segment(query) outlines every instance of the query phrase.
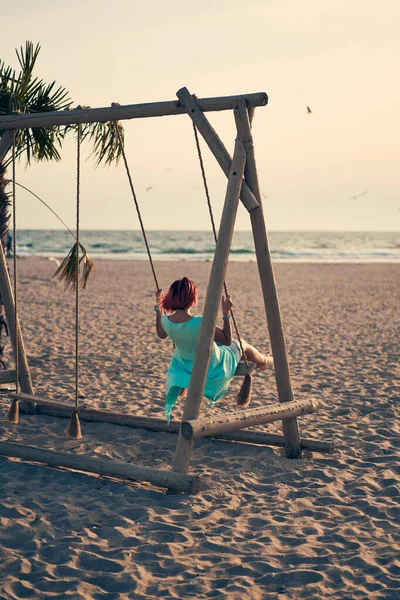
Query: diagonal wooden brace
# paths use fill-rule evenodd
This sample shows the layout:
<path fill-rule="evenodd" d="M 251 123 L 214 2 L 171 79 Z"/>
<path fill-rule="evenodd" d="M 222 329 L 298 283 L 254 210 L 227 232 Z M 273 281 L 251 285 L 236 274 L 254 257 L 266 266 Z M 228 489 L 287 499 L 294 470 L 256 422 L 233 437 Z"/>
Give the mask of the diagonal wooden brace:
<path fill-rule="evenodd" d="M 6 261 L 2 244 L 0 242 L 0 293 L 4 304 L 5 314 L 7 321 L 12 345 L 15 355 L 17 346 L 17 335 L 18 337 L 19 380 L 21 389 L 24 393 L 33 394 L 34 392 L 30 370 L 26 355 L 24 343 L 18 317 L 15 320 L 15 307 L 14 298 Z M 29 405 L 31 414 L 36 412 L 34 404 Z"/>
<path fill-rule="evenodd" d="M 235 145 L 234 157 L 232 164 L 217 241 L 216 249 L 208 285 L 202 320 L 190 382 L 183 417 L 185 419 L 196 419 L 199 413 L 210 359 L 214 340 L 215 329 L 218 315 L 234 227 L 236 217 L 246 158 L 244 147 L 238 138 Z M 187 474 L 193 447 L 193 441 L 184 440 L 180 432 L 178 440 L 172 470 Z"/>
<path fill-rule="evenodd" d="M 186 87 L 177 91 L 177 96 L 182 104 L 186 109 L 193 122 L 201 134 L 227 177 L 229 177 L 232 162 L 232 158 L 219 137 L 205 116 L 198 103 L 190 93 Z M 260 205 L 245 181 L 243 179 L 240 197 L 243 204 L 249 212 Z"/>

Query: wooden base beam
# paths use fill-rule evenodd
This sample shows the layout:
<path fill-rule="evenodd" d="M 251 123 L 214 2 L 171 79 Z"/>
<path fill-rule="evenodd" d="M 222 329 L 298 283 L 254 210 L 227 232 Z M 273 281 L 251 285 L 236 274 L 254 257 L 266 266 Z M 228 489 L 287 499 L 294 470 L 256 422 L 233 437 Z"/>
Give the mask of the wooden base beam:
<path fill-rule="evenodd" d="M 73 411 L 77 408 L 80 410 L 86 408 L 86 405 L 82 404 L 77 407 L 73 404 L 68 404 L 61 401 L 54 400 L 46 398 L 42 398 L 35 395 L 28 394 L 22 393 L 9 393 L 11 398 L 19 400 L 23 402 L 28 402 L 37 404 L 38 406 L 45 405 L 57 407 L 67 411 Z"/>
<path fill-rule="evenodd" d="M 270 433 L 256 430 L 238 430 L 231 433 L 216 434 L 208 436 L 204 436 L 215 440 L 239 442 L 260 445 L 266 445 L 280 447 L 284 448 L 286 445 L 285 437 L 283 435 Z M 333 441 L 323 441 L 311 439 L 301 438 L 300 442 L 302 450 L 332 454 L 334 451 L 334 445 Z"/>
<path fill-rule="evenodd" d="M 1 371 L 0 372 L 0 384 L 13 383 L 15 383 L 16 371 L 12 369 Z M 34 381 L 37 379 L 38 374 L 36 370 L 30 370 L 31 380 Z"/>
<path fill-rule="evenodd" d="M 232 431 L 248 427 L 291 418 L 318 411 L 319 403 L 316 399 L 307 399 L 289 402 L 282 404 L 281 403 L 254 409 L 244 410 L 237 410 L 231 413 L 200 419 L 191 419 L 182 422 L 181 433 L 185 439 L 190 440 L 210 435 Z"/>
<path fill-rule="evenodd" d="M 135 416 L 127 414 L 81 407 L 79 415 L 80 420 L 84 422 L 100 422 L 158 432 L 172 433 L 176 434 L 180 432 L 181 422 L 177 420 L 173 420 L 168 424 L 165 419 L 155 417 Z M 236 441 L 246 443 L 284 447 L 285 443 L 284 436 L 261 431 L 249 430 L 238 430 L 232 433 L 225 433 L 204 436 L 219 440 Z M 55 401 L 34 396 L 34 400 L 37 404 L 38 413 L 50 416 L 65 418 L 70 418 L 72 407 Z M 332 441 L 323 441 L 301 438 L 302 449 L 311 451 L 332 453 L 334 448 Z M 19 395 L 24 401 L 24 394 Z M 24 412 L 21 406 L 21 413 Z"/>
<path fill-rule="evenodd" d="M 197 493 L 200 488 L 200 477 L 152 468 L 128 464 L 115 460 L 100 458 L 91 458 L 81 455 L 64 454 L 38 448 L 5 442 L 0 442 L 0 456 L 19 458 L 25 461 L 42 463 L 51 467 L 61 467 L 110 477 L 138 482 L 148 482 L 155 486 L 172 490 L 178 492 Z"/>
<path fill-rule="evenodd" d="M 110 423 L 110 425 L 118 425 L 135 429 L 145 429 L 149 431 L 160 431 L 164 433 L 179 433 L 181 426 L 181 421 L 172 421 L 168 424 L 166 420 L 155 417 L 142 417 L 93 408 L 89 408 L 80 406 L 79 419 L 88 423 Z M 263 445 L 285 447 L 285 441 L 284 436 L 264 431 L 238 431 L 231 433 L 211 434 L 206 436 L 214 439 Z M 71 415 L 71 406 L 43 398 L 33 396 L 39 414 L 69 419 Z M 324 442 L 325 441 L 301 438 L 301 449 L 313 452 L 326 452 L 332 454 L 334 447 L 332 441 Z M 32 397 L 25 398 L 25 394 L 18 394 L 21 400 L 33 401 Z M 21 413 L 25 412 L 21 406 Z M 12 393 L 11 397 L 16 396 Z"/>

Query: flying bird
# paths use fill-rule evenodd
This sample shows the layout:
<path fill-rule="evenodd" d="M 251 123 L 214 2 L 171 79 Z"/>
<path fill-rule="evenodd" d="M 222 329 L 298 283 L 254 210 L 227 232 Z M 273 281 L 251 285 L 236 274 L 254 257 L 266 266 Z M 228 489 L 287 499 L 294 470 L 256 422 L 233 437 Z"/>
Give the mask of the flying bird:
<path fill-rule="evenodd" d="M 145 190 L 145 192 L 147 192 L 153 189 L 153 186 L 148 186 Z"/>
<path fill-rule="evenodd" d="M 366 195 L 367 193 L 367 192 L 365 189 L 364 191 L 360 193 L 353 196 L 349 196 L 349 199 L 351 199 L 355 200 L 361 197 Z"/>
<path fill-rule="evenodd" d="M 165 169 L 167 172 L 171 172 L 172 170 L 172 168 L 167 168 Z"/>
<path fill-rule="evenodd" d="M 306 106 L 307 111 L 306 114 L 311 114 L 312 112 L 312 111 L 309 106 Z"/>

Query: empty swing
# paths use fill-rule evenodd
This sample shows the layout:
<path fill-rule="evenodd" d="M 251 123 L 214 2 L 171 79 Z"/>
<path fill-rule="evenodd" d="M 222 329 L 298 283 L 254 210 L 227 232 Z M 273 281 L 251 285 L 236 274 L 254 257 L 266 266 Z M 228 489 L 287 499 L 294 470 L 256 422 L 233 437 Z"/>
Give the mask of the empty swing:
<path fill-rule="evenodd" d="M 71 409 L 72 413 L 70 422 L 65 431 L 67 435 L 75 439 L 82 439 L 82 434 L 78 414 L 81 408 L 86 408 L 78 403 L 79 386 L 79 284 L 81 280 L 84 286 L 93 266 L 86 254 L 80 255 L 80 173 L 82 130 L 80 123 L 77 127 L 77 171 L 76 194 L 76 241 L 68 256 L 56 271 L 55 277 L 64 271 L 66 278 L 67 285 L 71 285 L 75 292 L 75 382 L 74 405 L 70 406 L 51 400 L 42 401 L 32 394 L 19 394 L 19 349 L 20 339 L 18 319 L 17 284 L 17 265 L 16 254 L 14 250 L 14 320 L 16 333 L 15 338 L 15 383 L 16 391 L 9 411 L 7 415 L 7 420 L 14 424 L 19 422 L 19 403 L 21 399 L 27 402 L 40 403 Z M 13 182 L 12 194 L 13 210 L 13 226 L 14 248 L 16 248 L 16 212 L 15 173 L 15 136 L 14 134 L 12 156 Z M 80 273 L 81 262 L 84 270 L 81 278 Z M 70 264 L 70 269 L 66 270 L 66 264 Z"/>

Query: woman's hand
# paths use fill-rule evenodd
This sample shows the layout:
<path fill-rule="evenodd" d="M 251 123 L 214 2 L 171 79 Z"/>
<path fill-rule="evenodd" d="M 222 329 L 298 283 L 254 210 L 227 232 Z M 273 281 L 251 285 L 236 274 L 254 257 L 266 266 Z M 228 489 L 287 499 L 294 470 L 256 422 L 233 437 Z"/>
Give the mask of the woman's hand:
<path fill-rule="evenodd" d="M 162 287 L 155 292 L 155 300 L 156 330 L 157 334 L 160 339 L 164 339 L 168 337 L 168 335 L 163 329 L 161 323 L 161 318 L 163 314 L 163 310 L 160 308 L 160 304 L 163 298 L 163 292 Z"/>
<path fill-rule="evenodd" d="M 224 295 L 222 296 L 221 305 L 223 316 L 224 317 L 228 317 L 230 313 L 230 311 L 233 306 L 233 305 L 230 294 L 225 297 Z"/>
<path fill-rule="evenodd" d="M 155 301 L 157 306 L 159 306 L 162 300 L 163 296 L 163 291 L 161 287 L 160 289 L 155 292 Z"/>

